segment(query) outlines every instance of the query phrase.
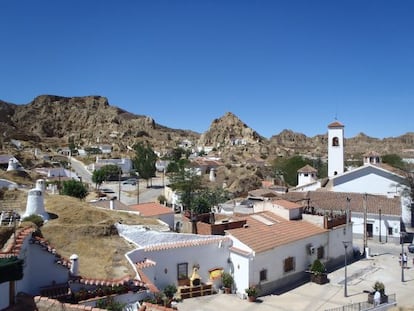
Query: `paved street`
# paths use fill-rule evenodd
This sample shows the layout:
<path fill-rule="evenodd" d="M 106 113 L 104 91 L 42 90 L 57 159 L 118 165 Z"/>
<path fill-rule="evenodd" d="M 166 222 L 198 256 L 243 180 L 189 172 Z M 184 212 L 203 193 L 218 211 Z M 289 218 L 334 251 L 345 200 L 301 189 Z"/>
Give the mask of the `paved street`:
<path fill-rule="evenodd" d="M 187 299 L 178 304 L 178 310 L 185 311 L 235 310 L 239 311 L 256 310 L 292 310 L 321 311 L 367 300 L 367 290 L 371 290 L 376 280 L 384 282 L 386 294 L 396 294 L 396 298 L 398 307 L 412 307 L 404 310 L 414 310 L 414 281 L 413 254 L 409 254 L 409 263 L 408 268 L 404 269 L 404 282 L 401 281 L 402 271 L 398 261 L 401 245 L 381 244 L 369 241 L 368 245 L 370 248 L 371 258 L 361 260 L 347 265 L 347 281 L 348 297 L 344 297 L 344 282 L 345 278 L 344 267 L 329 274 L 330 283 L 323 285 L 319 285 L 309 282 L 290 291 L 279 295 L 272 295 L 261 297 L 254 303 L 243 300 L 235 295 L 218 294 L 210 296 Z"/>

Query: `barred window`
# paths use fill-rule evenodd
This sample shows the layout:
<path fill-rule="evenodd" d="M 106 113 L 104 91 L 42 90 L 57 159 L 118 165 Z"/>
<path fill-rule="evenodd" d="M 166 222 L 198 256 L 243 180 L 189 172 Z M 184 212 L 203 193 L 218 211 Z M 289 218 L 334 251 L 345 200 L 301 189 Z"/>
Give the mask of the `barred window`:
<path fill-rule="evenodd" d="M 317 252 L 317 258 L 320 259 L 324 258 L 324 248 L 325 247 L 322 246 L 318 247 Z"/>
<path fill-rule="evenodd" d="M 267 279 L 267 271 L 268 270 L 264 269 L 260 271 L 260 281 L 266 281 Z"/>
<path fill-rule="evenodd" d="M 295 269 L 295 258 L 293 257 L 289 257 L 284 260 L 284 272 L 288 272 L 296 270 Z"/>

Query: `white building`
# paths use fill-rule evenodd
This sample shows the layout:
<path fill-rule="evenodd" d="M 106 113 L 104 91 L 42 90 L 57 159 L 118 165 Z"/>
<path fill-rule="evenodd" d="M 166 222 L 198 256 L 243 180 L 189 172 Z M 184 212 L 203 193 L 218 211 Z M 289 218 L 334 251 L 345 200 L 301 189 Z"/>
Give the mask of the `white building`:
<path fill-rule="evenodd" d="M 315 181 L 310 179 L 308 184 L 302 177 L 303 182 L 296 187 L 290 190 L 290 192 L 299 192 L 316 191 L 320 189 L 325 191 L 343 193 L 359 193 L 361 198 L 363 194 L 378 196 L 385 196 L 390 198 L 397 197 L 400 204 L 399 212 L 392 210 L 392 219 L 399 215 L 406 229 L 411 228 L 411 200 L 408 195 L 409 187 L 404 172 L 381 162 L 381 158 L 379 154 L 375 152 L 369 152 L 363 155 L 363 165 L 359 167 L 344 172 L 344 127 L 340 122 L 336 121 L 328 125 L 328 178 Z M 365 230 L 371 231 L 371 225 L 364 220 L 364 214 L 353 213 L 354 231 L 356 234 L 360 233 L 361 222 L 366 224 L 368 228 Z M 374 228 L 384 228 L 388 229 L 394 226 L 386 223 L 387 219 L 383 218 L 381 224 L 373 225 L 373 236 L 379 238 L 379 231 Z M 393 234 L 401 234 L 399 230 Z M 379 207 L 376 208 L 378 213 Z"/>
<path fill-rule="evenodd" d="M 328 125 L 328 177 L 332 177 L 344 172 L 344 125 L 337 121 L 336 121 Z"/>
<path fill-rule="evenodd" d="M 152 282 L 157 288 L 162 289 L 169 285 L 174 284 L 178 285 L 178 280 L 183 279 L 190 278 L 193 267 L 198 267 L 198 272 L 202 283 L 215 282 L 211 278 L 210 271 L 219 268 L 226 271 L 230 270 L 229 255 L 229 248 L 232 242 L 228 237 L 215 235 L 205 235 L 187 234 L 167 232 L 159 232 L 147 230 L 141 226 L 130 226 L 117 224 L 117 229 L 120 235 L 138 247 L 134 251 L 127 253 L 127 257 L 137 271 L 137 275 L 145 274 L 146 278 Z"/>
<path fill-rule="evenodd" d="M 311 277 L 306 272 L 315 259 L 319 259 L 327 266 L 334 266 L 343 261 L 345 251 L 342 241 L 352 241 L 352 227 L 349 223 L 347 231 L 343 220 L 341 225 L 327 229 L 322 225 L 299 219 L 288 219 L 301 215 L 301 206 L 291 202 L 280 202 L 276 208 L 274 201 L 265 201 L 259 208 L 265 211 L 247 216 L 247 222 L 242 228 L 227 230 L 226 232 L 233 242 L 230 255 L 235 284 L 235 291 L 241 296 L 245 295 L 245 289 L 251 286 L 258 286 L 262 295 L 273 293 L 277 290 Z M 352 253 L 352 246 L 347 250 Z M 318 216 L 319 220 L 323 218 Z"/>

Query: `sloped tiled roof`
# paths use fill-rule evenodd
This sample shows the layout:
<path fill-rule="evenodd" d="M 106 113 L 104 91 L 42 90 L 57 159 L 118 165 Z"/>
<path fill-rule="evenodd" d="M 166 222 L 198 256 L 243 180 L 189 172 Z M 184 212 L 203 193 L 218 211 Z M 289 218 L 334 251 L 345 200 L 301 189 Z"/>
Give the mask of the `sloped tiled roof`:
<path fill-rule="evenodd" d="M 308 164 L 298 170 L 297 172 L 300 173 L 308 173 L 317 172 L 317 170 L 313 167 Z"/>
<path fill-rule="evenodd" d="M 328 125 L 328 128 L 343 127 L 345 126 L 340 122 L 339 121 L 335 121 L 333 122 Z"/>
<path fill-rule="evenodd" d="M 19 256 L 21 250 L 23 245 L 24 239 L 30 235 L 35 231 L 35 229 L 31 227 L 25 227 L 27 228 L 17 229 L 16 232 L 16 240 L 12 235 L 4 245 L 0 245 L 1 249 L 0 250 L 0 257 Z"/>
<path fill-rule="evenodd" d="M 261 212 L 247 217 L 247 226 L 240 228 L 228 230 L 227 233 L 236 238 L 249 247 L 255 252 L 264 252 L 275 248 L 279 246 L 288 244 L 315 235 L 322 234 L 327 231 L 327 230 L 302 220 L 289 221 L 270 212 Z M 267 221 L 261 221 L 259 217 L 263 218 Z"/>
<path fill-rule="evenodd" d="M 333 210 L 335 211 L 346 210 L 347 206 L 347 198 L 351 199 L 349 206 L 351 212 L 359 212 L 363 214 L 364 210 L 363 206 L 364 194 L 343 192 L 319 191 L 310 191 L 306 192 L 291 192 L 281 195 L 284 199 L 292 201 L 307 206 L 309 200 L 309 205 L 322 210 Z M 382 195 L 375 195 L 367 194 L 366 207 L 367 205 L 367 213 L 378 214 L 380 208 L 383 215 L 392 215 L 396 216 L 401 215 L 401 208 L 400 197 L 389 198 Z"/>
<path fill-rule="evenodd" d="M 294 202 L 282 199 L 278 198 L 280 199 L 276 199 L 272 200 L 272 203 L 276 204 L 286 209 L 296 209 L 301 207 L 303 205 Z"/>
<path fill-rule="evenodd" d="M 165 206 L 155 202 L 151 202 L 149 203 L 144 203 L 132 205 L 130 206 L 130 210 L 136 211 L 139 212 L 141 216 L 145 217 L 149 217 L 168 214 L 172 214 L 176 213 L 170 208 L 166 207 Z"/>

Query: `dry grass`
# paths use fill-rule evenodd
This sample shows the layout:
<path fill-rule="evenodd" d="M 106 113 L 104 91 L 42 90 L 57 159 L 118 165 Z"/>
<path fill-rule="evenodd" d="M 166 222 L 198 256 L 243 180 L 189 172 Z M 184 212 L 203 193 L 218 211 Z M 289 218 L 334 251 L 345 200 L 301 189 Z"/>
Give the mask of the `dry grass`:
<path fill-rule="evenodd" d="M 143 224 L 148 225 L 157 224 L 156 220 L 143 218 L 137 215 L 96 208 L 83 201 L 72 197 L 57 195 L 45 195 L 45 209 L 52 218 L 40 228 L 42 235 L 51 245 L 55 247 L 58 253 L 67 258 L 74 254 L 79 255 L 79 262 L 80 274 L 84 277 L 91 278 L 114 279 L 123 277 L 127 275 L 134 276 L 134 271 L 123 254 L 135 248 L 118 235 L 114 224 L 119 221 L 125 224 Z M 5 192 L 5 201 L 0 201 L 2 207 L 12 202 L 25 207 L 26 201 L 26 192 L 14 190 Z M 4 244 L 11 235 L 11 229 L 0 228 L 0 246 Z M 21 214 L 25 210 L 19 210 Z"/>
<path fill-rule="evenodd" d="M 77 254 L 79 258 L 80 272 L 82 276 L 90 278 L 119 278 L 127 275 L 134 276 L 134 272 L 132 268 L 125 258 L 124 254 L 128 251 L 133 249 L 134 245 L 131 245 L 118 235 L 114 226 L 115 222 L 121 222 L 125 224 L 156 224 L 155 220 L 148 220 L 136 215 L 107 210 L 98 209 L 90 206 L 86 203 L 74 198 L 57 195 L 51 195 L 46 197 L 45 202 L 45 208 L 52 218 L 41 229 L 42 234 L 57 250 L 61 255 L 68 258 L 73 254 Z"/>

